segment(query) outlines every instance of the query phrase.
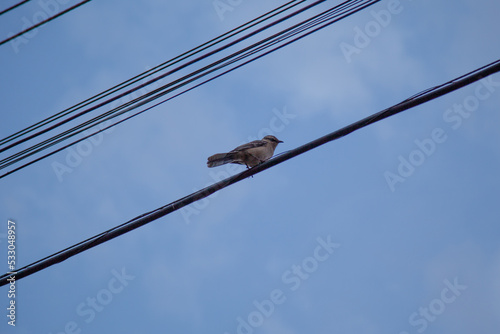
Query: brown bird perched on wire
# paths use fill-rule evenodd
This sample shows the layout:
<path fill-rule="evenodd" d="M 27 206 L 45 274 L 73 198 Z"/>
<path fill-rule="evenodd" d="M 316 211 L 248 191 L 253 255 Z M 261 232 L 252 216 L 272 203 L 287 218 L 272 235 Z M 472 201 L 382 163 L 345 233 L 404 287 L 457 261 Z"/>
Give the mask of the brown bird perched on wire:
<path fill-rule="evenodd" d="M 221 153 L 213 155 L 208 158 L 207 165 L 209 168 L 219 166 L 224 164 L 231 163 L 246 165 L 247 169 L 253 167 L 271 158 L 273 155 L 276 148 L 279 143 L 283 143 L 283 141 L 278 140 L 275 136 L 267 135 L 261 140 L 256 140 L 239 146 L 227 153 Z"/>

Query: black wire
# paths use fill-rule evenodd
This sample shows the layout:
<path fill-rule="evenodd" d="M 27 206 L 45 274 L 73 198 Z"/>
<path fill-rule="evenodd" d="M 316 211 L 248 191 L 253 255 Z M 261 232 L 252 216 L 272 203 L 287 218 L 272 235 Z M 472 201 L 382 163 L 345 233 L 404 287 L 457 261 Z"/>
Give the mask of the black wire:
<path fill-rule="evenodd" d="M 39 122 L 27 128 L 17 132 L 1 140 L 0 145 L 7 143 L 65 116 L 108 96 L 163 70 L 199 53 L 245 31 L 294 7 L 306 0 L 295 1 L 289 2 L 266 13 L 242 25 L 178 56 L 167 61 L 124 82 L 79 103 Z M 106 101 L 90 108 L 74 116 L 35 134 L 21 140 L 4 148 L 0 148 L 0 152 L 5 151 L 26 141 L 34 138 L 74 119 L 123 97 L 151 84 L 163 78 L 167 75 L 174 73 L 185 67 L 203 59 L 214 53 L 208 53 L 162 76 L 153 79 Z M 236 44 L 232 43 L 225 46 L 224 49 Z M 213 51 L 218 53 L 223 48 Z"/>
<path fill-rule="evenodd" d="M 58 17 L 63 15 L 71 11 L 92 0 L 85 0 L 59 13 L 40 22 L 16 34 L 7 38 L 7 39 L 0 41 L 0 45 L 1 45 L 10 41 L 30 31 L 39 27 L 44 24 L 53 20 Z"/>
<path fill-rule="evenodd" d="M 178 83 L 188 79 L 190 77 L 208 69 L 229 58 L 232 56 L 228 56 L 216 62 L 206 66 L 181 78 L 167 84 L 157 89 L 143 95 L 112 110 L 107 112 L 68 130 L 11 156 L 0 161 L 1 165 L 0 170 L 11 165 L 46 148 L 50 147 L 60 142 L 62 137 L 67 138 L 71 137 L 86 130 L 78 130 L 84 127 L 88 129 L 98 124 L 107 120 L 103 118 L 129 106 L 135 104 L 134 108 L 145 104 L 173 90 L 170 90 L 157 94 L 158 92 Z M 280 22 L 289 18 L 304 10 L 304 8 L 279 20 Z M 277 24 L 277 21 L 267 25 L 259 30 L 267 29 L 273 25 Z M 241 38 L 242 39 L 254 34 L 255 32 Z M 155 97 L 149 97 L 157 93 Z M 147 100 L 140 102 L 147 97 Z M 179 85 L 176 87 L 180 87 L 184 85 Z M 116 115 L 122 114 L 122 112 Z M 310 8 L 311 5 L 307 6 Z M 172 70 L 176 71 L 177 69 Z"/>
<path fill-rule="evenodd" d="M 124 82 L 111 88 L 59 113 L 37 123 L 8 137 L 0 140 L 0 145 L 10 141 L 64 116 L 109 95 L 143 79 L 198 53 L 223 41 L 252 27 L 289 9 L 289 8 L 281 9 L 296 1 L 297 2 L 291 8 L 306 0 L 298 1 L 295 0 L 273 10 L 232 30 L 180 55 Z M 100 105 L 93 107 L 90 111 L 109 103 L 124 96 L 129 94 L 154 82 L 162 78 L 157 78 L 154 80 L 150 81 L 111 99 Z M 33 138 L 49 130 L 46 130 L 16 143 L 6 148 L 0 149 L 0 152 Z M 271 16 L 264 18 L 269 15 Z"/>
<path fill-rule="evenodd" d="M 60 142 L 59 138 L 65 137 L 66 139 L 79 133 L 86 130 L 77 131 L 86 125 L 88 129 L 100 123 L 104 121 L 104 117 L 108 116 L 108 115 L 135 103 L 157 92 L 157 90 L 148 93 L 114 109 L 104 114 L 98 116 L 77 126 L 26 149 L 10 156 L 0 161 L 1 164 L 0 169 L 7 167 L 29 156 L 41 151 L 40 147 L 48 148 Z M 182 65 L 182 66 L 152 80 L 144 85 L 152 83 L 154 81 L 158 80 L 167 75 L 177 71 L 186 66 L 186 64 Z M 162 87 L 161 89 L 163 89 L 179 82 L 181 78 Z M 15 145 L 20 144 L 17 142 L 2 149 L 0 152 L 8 149 Z M 239 39 L 245 39 L 256 33 L 254 32 Z M 118 96 L 118 98 L 123 96 L 132 92 L 133 91 L 128 91 Z M 271 25 L 267 25 L 266 28 L 277 23 L 274 21 Z M 62 125 L 62 123 L 51 126 L 53 127 Z M 201 60 L 201 57 L 196 59 L 192 62 Z M 191 73 L 190 75 L 183 77 L 185 78 L 195 74 Z M 222 48 L 218 48 L 216 52 L 220 51 Z M 82 114 L 78 114 L 73 117 L 77 117 Z M 228 47 L 227 45 L 223 47 L 224 48 Z M 141 103 L 138 106 L 145 104 Z M 232 42 L 231 45 L 235 43 L 236 42 Z M 99 123 L 95 122 L 101 120 Z M 96 124 L 90 125 L 92 123 Z"/>
<path fill-rule="evenodd" d="M 22 1 L 8 8 L 1 11 L 0 14 L 1 15 L 6 13 L 26 3 L 32 0 L 25 0 L 23 1 Z"/>
<path fill-rule="evenodd" d="M 86 130 L 78 130 L 84 127 L 88 129 L 96 125 L 105 121 L 104 117 L 116 112 L 135 103 L 137 107 L 149 102 L 154 98 L 150 98 L 144 102 L 140 102 L 140 100 L 144 99 L 164 89 L 180 82 L 208 68 L 214 65 L 209 65 L 197 71 L 193 72 L 182 78 L 176 80 L 153 91 L 143 95 L 118 107 L 96 117 L 55 136 L 6 158 L 0 161 L 0 169 L 7 167 L 21 160 L 55 144 L 62 142 L 59 139 L 63 137 L 66 139 Z M 182 66 L 175 69 L 154 79 L 155 81 L 184 67 L 185 65 Z M 276 21 L 258 30 L 267 28 L 278 23 Z M 252 32 L 252 33 L 239 39 L 246 39 L 257 32 Z M 17 143 L 15 143 L 3 149 L 4 151 Z M 288 16 L 279 20 L 281 21 L 292 16 Z M 214 51 L 220 51 L 222 47 Z M 126 94 L 131 93 L 129 92 L 131 91 L 123 93 Z M 196 61 L 200 60 L 199 58 L 194 60 Z M 295 15 L 297 12 L 290 15 Z M 302 8 L 299 12 L 304 10 Z M 320 2 L 316 2 L 314 5 Z M 231 42 L 232 44 L 236 42 Z M 100 120 L 100 122 L 95 122 Z"/>
<path fill-rule="evenodd" d="M 96 120 L 100 120 L 99 123 L 103 122 L 150 102 L 180 87 L 214 71 L 210 70 L 203 75 L 198 76 L 174 87 L 167 90 L 163 90 L 166 88 L 183 81 L 194 75 L 202 72 L 245 51 L 249 50 L 282 34 L 307 23 L 310 19 L 304 21 L 248 47 L 202 68 L 186 76 L 159 88 L 110 111 L 54 137 L 1 161 L 2 165 L 0 169 L 11 165 L 29 156 L 37 153 L 44 149 L 52 146 L 77 134 L 87 130 L 96 125 Z M 331 15 L 340 12 L 341 9 L 349 3 L 348 1 L 315 16 L 311 19 L 316 19 L 327 14 Z M 356 7 L 350 12 L 344 14 L 342 18 L 352 14 L 365 7 L 379 1 L 379 0 L 370 2 L 362 7 Z M 226 65 L 215 68 L 215 70 L 219 69 L 245 57 L 251 56 L 254 52 L 250 52 L 245 55 L 240 57 L 233 61 L 229 61 Z M 36 161 L 33 161 L 14 170 L 16 171 L 31 164 Z M 42 157 L 45 158 L 61 150 L 57 150 Z M 31 151 L 23 157 L 13 160 L 28 151 Z M 0 178 L 7 176 L 13 172 L 13 171 L 2 175 Z M 88 136 L 74 142 L 73 144 L 90 137 Z M 297 31 L 287 36 L 292 36 L 301 31 Z M 115 116 L 111 117 L 108 116 L 115 113 Z M 125 111 L 116 112 L 125 108 Z M 268 47 L 276 43 L 266 45 Z M 140 101 L 140 100 L 147 97 L 146 100 Z M 42 159 L 36 159 L 37 162 Z M 341 18 L 331 22 L 330 24 Z M 319 20 L 319 23 L 324 22 Z M 38 147 L 43 147 L 38 149 Z M 150 108 L 145 109 L 149 110 Z"/>
<path fill-rule="evenodd" d="M 28 157 L 54 145 L 61 142 L 61 138 L 67 139 L 109 119 L 109 118 L 104 119 L 109 115 L 136 103 L 135 108 L 151 101 L 151 98 L 144 102 L 140 102 L 140 100 L 150 96 L 157 92 L 181 81 L 199 72 L 200 70 L 166 85 L 162 87 L 137 98 L 105 113 L 55 136 L 6 158 L 0 161 L 0 169 L 5 168 Z M 185 64 L 140 86 L 139 89 L 143 86 L 151 83 L 186 66 Z M 290 15 L 259 29 L 258 32 L 292 16 Z M 255 34 L 257 32 L 252 32 L 236 41 L 231 42 L 230 46 Z M 19 143 L 15 143 L 0 150 L 0 152 L 10 148 Z M 211 52 L 209 55 L 213 53 L 218 52 L 224 48 L 229 47 L 228 45 Z M 130 93 L 132 91 L 128 91 L 118 96 L 119 97 Z M 317 2 L 307 7 L 308 8 L 323 1 L 317 1 Z M 12 173 L 8 173 L 1 176 L 0 178 L 5 176 Z M 201 57 L 191 62 L 201 60 Z M 298 13 L 305 9 L 301 9 L 301 10 L 291 15 Z M 22 167 L 32 164 L 30 162 Z M 115 116 L 118 116 L 124 112 L 121 112 Z M 40 159 L 35 160 L 39 161 Z"/>
<path fill-rule="evenodd" d="M 296 148 L 278 155 L 271 159 L 252 168 L 227 178 L 159 208 L 143 214 L 115 227 L 28 265 L 17 270 L 15 274 L 9 273 L 0 276 L 0 286 L 8 284 L 9 277 L 14 276 L 18 280 L 67 259 L 80 253 L 147 224 L 208 196 L 224 188 L 302 154 L 330 142 L 343 137 L 362 128 L 444 95 L 461 88 L 500 71 L 500 59 L 483 67 L 440 85 L 417 94 L 389 108 L 383 110 Z"/>

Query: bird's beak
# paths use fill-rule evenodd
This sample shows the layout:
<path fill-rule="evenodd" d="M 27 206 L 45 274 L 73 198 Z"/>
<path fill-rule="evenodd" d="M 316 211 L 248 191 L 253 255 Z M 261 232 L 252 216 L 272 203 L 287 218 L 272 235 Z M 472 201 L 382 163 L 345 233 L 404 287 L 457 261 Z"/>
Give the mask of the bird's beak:
<path fill-rule="evenodd" d="M 283 141 L 279 140 L 278 139 L 278 143 L 285 143 Z"/>

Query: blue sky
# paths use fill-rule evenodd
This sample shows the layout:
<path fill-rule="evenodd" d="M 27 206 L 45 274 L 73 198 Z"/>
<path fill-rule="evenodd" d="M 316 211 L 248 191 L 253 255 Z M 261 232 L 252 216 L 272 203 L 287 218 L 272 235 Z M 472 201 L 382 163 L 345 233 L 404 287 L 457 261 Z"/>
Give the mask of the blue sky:
<path fill-rule="evenodd" d="M 5 314 L 0 323 L 1 333 L 107 333 L 111 332 L 242 333 L 443 333 L 498 332 L 500 328 L 500 248 L 499 243 L 500 143 L 500 74 L 494 76 L 347 136 L 234 185 L 212 197 L 17 282 L 17 328 L 8 327 Z M 398 102 L 422 90 L 444 82 L 498 59 L 498 3 L 484 0 L 405 0 L 383 1 L 328 28 L 178 98 L 94 138 L 66 174 L 57 176 L 53 164 L 66 164 L 72 151 L 64 151 L 1 180 L 0 205 L 0 257 L 6 257 L 7 219 L 17 222 L 18 265 L 25 265 L 181 197 L 239 169 L 231 167 L 206 168 L 207 156 L 229 150 L 270 130 L 282 141 L 276 152 L 289 150 Z M 148 69 L 285 2 L 281 1 L 232 1 L 232 11 L 217 13 L 212 1 L 94 1 L 40 28 L 22 43 L 0 46 L 2 119 L 1 138 Z M 35 1 L 0 20 L 0 34 L 18 31 L 50 2 Z M 392 8 L 398 10 L 362 44 L 358 34 L 376 26 L 376 17 Z M 8 304 L 7 287 L 1 287 L 0 298 L 4 315 Z M 346 57 L 345 44 L 357 48 L 357 52 Z M 386 181 L 389 174 L 398 176 L 397 182 Z"/>

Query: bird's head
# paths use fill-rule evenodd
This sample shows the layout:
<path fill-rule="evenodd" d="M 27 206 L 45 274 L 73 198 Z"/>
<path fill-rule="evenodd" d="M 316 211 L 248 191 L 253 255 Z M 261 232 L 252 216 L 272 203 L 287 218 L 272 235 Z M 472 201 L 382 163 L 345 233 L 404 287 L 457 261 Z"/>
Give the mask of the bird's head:
<path fill-rule="evenodd" d="M 271 135 L 266 135 L 268 136 L 265 136 L 262 140 L 272 143 L 276 146 L 280 143 L 283 143 L 283 141 L 277 139 L 275 136 Z"/>

